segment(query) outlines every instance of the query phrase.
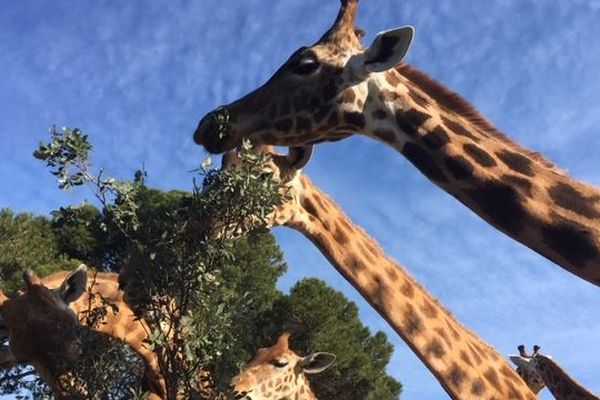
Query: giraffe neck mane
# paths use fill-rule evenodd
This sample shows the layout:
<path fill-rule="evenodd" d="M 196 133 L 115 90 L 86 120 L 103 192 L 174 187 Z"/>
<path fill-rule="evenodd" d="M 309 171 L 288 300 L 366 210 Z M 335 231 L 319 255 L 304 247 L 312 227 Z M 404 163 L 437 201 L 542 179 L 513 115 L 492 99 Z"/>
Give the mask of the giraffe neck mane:
<path fill-rule="evenodd" d="M 548 389 L 556 399 L 563 400 L 599 400 L 599 398 L 593 394 L 580 384 L 573 378 L 561 367 L 557 363 L 551 359 L 542 355 L 537 355 L 535 361 L 539 372 Z"/>
<path fill-rule="evenodd" d="M 481 131 L 488 134 L 498 141 L 540 163 L 540 164 L 557 172 L 563 173 L 550 161 L 545 158 L 541 153 L 533 151 L 522 146 L 512 140 L 499 130 L 470 103 L 460 95 L 432 78 L 424 72 L 406 63 L 402 63 L 395 69 L 402 75 L 428 95 L 442 108 L 449 113 L 462 117 L 477 130 Z"/>
<path fill-rule="evenodd" d="M 336 268 L 380 314 L 401 337 L 434 375 L 453 399 L 478 398 L 535 398 L 525 383 L 498 353 L 455 319 L 451 313 L 444 307 L 393 260 L 386 256 L 378 244 L 359 227 L 355 226 L 329 197 L 313 186 L 308 178 L 301 176 L 300 183 L 303 193 L 300 197 L 301 210 L 286 224 L 305 235 L 314 243 Z"/>

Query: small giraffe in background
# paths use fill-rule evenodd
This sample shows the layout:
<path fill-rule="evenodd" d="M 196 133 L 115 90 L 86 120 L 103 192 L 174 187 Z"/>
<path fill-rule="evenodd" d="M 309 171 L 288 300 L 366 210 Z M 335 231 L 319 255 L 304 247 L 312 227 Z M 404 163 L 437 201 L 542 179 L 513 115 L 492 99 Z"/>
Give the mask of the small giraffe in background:
<path fill-rule="evenodd" d="M 543 355 L 539 352 L 540 346 L 534 346 L 532 355 L 528 354 L 524 345 L 518 345 L 519 355 L 511 355 L 510 359 L 517 367 L 516 371 L 527 383 L 534 393 L 538 393 L 546 386 L 556 400 L 600 400 L 600 398 L 590 392 L 576 381 L 549 356 Z"/>
<path fill-rule="evenodd" d="M 406 63 L 401 63 L 413 39 L 414 28 L 404 27 L 380 33 L 366 50 L 360 43 L 362 34 L 353 26 L 359 0 L 341 0 L 341 7 L 335 23 L 315 45 L 298 49 L 267 83 L 248 95 L 207 115 L 200 121 L 193 139 L 211 152 L 218 153 L 233 149 L 247 136 L 256 144 L 307 146 L 318 142 L 339 140 L 357 132 L 392 146 L 420 170 L 425 176 L 496 228 L 574 274 L 596 285 L 600 285 L 600 190 L 571 178 L 539 154 L 525 149 L 502 134 L 463 98 Z"/>
<path fill-rule="evenodd" d="M 157 357 L 146 342 L 150 329 L 143 319 L 138 319 L 130 307 L 123 299 L 124 293 L 119 289 L 117 273 L 90 273 L 83 265 L 73 272 L 60 271 L 40 279 L 32 272 L 25 273 L 26 290 L 14 298 L 8 298 L 0 290 L 0 310 L 2 331 L 9 340 L 10 353 L 2 352 L 2 363 L 16 362 L 32 364 L 46 383 L 60 396 L 69 397 L 64 391 L 62 381 L 68 379 L 68 367 L 73 365 L 82 350 L 77 344 L 77 330 L 80 324 L 86 324 L 85 311 L 101 306 L 101 299 L 111 305 L 101 322 L 89 328 L 129 345 L 141 358 L 145 365 L 144 380 L 150 393 L 149 400 L 161 400 L 165 398 L 165 383 L 159 368 Z"/>
<path fill-rule="evenodd" d="M 308 161 L 310 154 L 305 147 L 292 148 L 288 155 L 277 154 L 272 148 L 264 146 L 254 150 L 270 153 L 272 158 L 269 168 L 275 179 L 281 182 L 287 199 L 268 218 L 268 226 L 286 226 L 298 231 L 308 238 L 330 262 L 359 292 L 399 335 L 432 373 L 452 399 L 523 399 L 532 400 L 536 398 L 527 385 L 500 354 L 462 324 L 403 268 L 385 254 L 379 245 L 361 228 L 355 225 L 334 202 L 299 171 Z M 236 152 L 232 150 L 223 157 L 223 169 L 232 168 L 240 162 Z"/>
<path fill-rule="evenodd" d="M 251 360 L 243 371 L 232 379 L 231 383 L 235 399 L 260 400 L 279 400 L 283 399 L 306 400 L 317 400 L 316 396 L 312 390 L 306 375 L 320 373 L 329 367 L 335 360 L 336 356 L 330 353 L 318 352 L 302 358 L 289 348 L 290 333 L 286 332 L 281 335 L 276 343 L 271 347 L 259 349 L 255 357 Z"/>

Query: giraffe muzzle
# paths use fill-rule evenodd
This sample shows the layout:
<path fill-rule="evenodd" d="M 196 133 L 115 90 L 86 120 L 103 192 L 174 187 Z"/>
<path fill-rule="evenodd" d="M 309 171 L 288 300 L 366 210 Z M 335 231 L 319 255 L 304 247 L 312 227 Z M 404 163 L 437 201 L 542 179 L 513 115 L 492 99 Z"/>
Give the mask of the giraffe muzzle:
<path fill-rule="evenodd" d="M 218 154 L 233 149 L 237 144 L 234 137 L 228 110 L 223 107 L 221 107 L 209 113 L 201 119 L 193 136 L 195 143 L 203 146 L 211 153 Z"/>

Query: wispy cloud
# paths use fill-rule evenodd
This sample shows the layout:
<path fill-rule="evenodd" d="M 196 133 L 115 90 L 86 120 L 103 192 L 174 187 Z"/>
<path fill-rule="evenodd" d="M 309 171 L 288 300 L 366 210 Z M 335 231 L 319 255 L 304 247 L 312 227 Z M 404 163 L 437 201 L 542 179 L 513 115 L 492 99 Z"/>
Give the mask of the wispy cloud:
<path fill-rule="evenodd" d="M 200 116 L 217 105 L 235 99 L 264 82 L 297 46 L 314 42 L 333 20 L 339 2 L 318 0 L 288 1 L 254 0 L 226 3 L 216 0 L 194 1 L 112 2 L 77 3 L 61 0 L 43 4 L 33 0 L 0 5 L 0 62 L 1 175 L 0 206 L 43 213 L 79 198 L 58 193 L 50 175 L 29 155 L 51 124 L 69 124 L 87 129 L 95 145 L 97 162 L 113 174 L 128 176 L 144 163 L 149 171 L 152 184 L 165 188 L 190 188 L 188 171 L 203 158 L 202 150 L 192 143 L 191 135 Z M 600 292 L 491 228 L 429 182 L 396 152 L 366 138 L 356 138 L 320 147 L 306 172 L 360 224 L 467 324 L 504 354 L 514 352 L 517 343 L 540 344 L 576 377 L 600 394 L 599 365 L 593 354 L 600 331 L 597 315 Z M 416 2 L 375 0 L 361 4 L 359 23 L 368 33 L 367 42 L 379 31 L 410 23 L 417 27 L 417 37 L 408 59 L 470 100 L 504 131 L 522 143 L 541 151 L 576 176 L 600 185 L 599 97 L 600 35 L 600 3 L 596 0 L 492 0 L 484 2 L 431 0 Z M 307 274 L 320 276 L 359 302 L 363 319 L 374 329 L 384 329 L 398 348 L 389 370 L 405 383 L 405 398 L 438 399 L 447 396 L 417 359 L 328 264 L 304 237 L 280 228 L 276 232 L 289 260 L 290 271 L 281 284 L 285 288 Z"/>

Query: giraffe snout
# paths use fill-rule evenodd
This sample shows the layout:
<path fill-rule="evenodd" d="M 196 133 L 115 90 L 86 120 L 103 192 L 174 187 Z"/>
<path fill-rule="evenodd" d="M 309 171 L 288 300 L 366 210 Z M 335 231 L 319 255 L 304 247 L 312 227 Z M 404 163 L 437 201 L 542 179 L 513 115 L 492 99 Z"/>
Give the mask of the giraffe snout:
<path fill-rule="evenodd" d="M 236 145 L 235 138 L 233 138 L 232 129 L 229 119 L 229 115 L 226 108 L 221 107 L 209 113 L 200 120 L 193 136 L 195 143 L 204 146 L 210 153 L 217 154 L 233 149 Z"/>

